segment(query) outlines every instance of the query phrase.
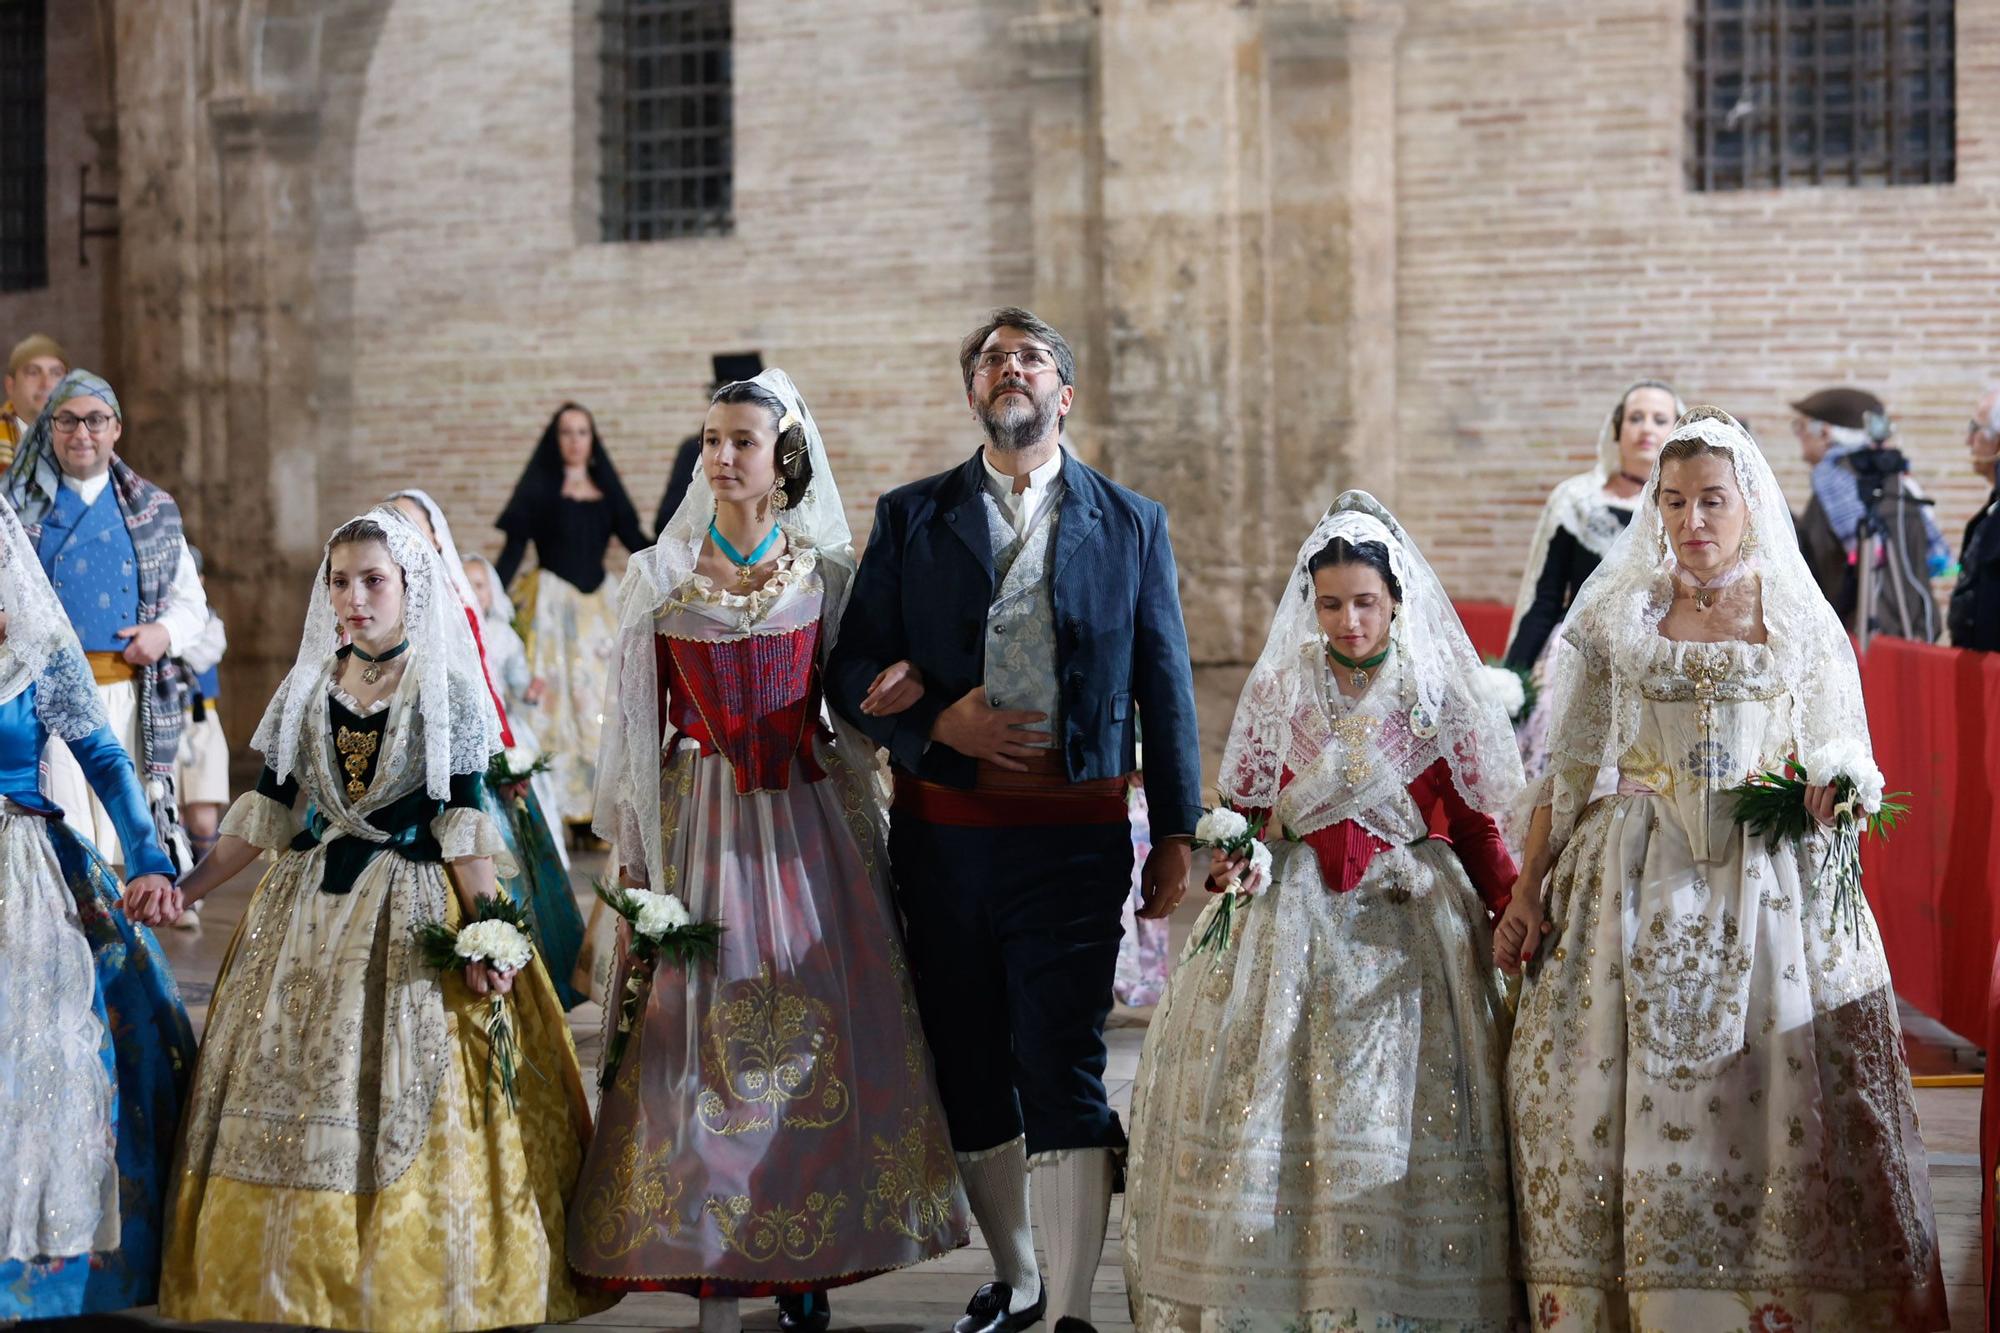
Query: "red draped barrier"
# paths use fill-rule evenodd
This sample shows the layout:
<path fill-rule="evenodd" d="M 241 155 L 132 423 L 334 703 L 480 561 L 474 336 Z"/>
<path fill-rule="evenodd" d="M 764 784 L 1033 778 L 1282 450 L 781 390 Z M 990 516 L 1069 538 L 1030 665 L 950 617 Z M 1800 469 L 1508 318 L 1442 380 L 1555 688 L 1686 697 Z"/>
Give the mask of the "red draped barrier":
<path fill-rule="evenodd" d="M 1876 758 L 1889 791 L 1907 790 L 1911 812 L 1888 841 L 1863 840 L 1864 883 L 1880 927 L 1896 988 L 1912 1004 L 1973 1041 L 1984 1041 L 1989 1024 L 1989 997 L 1996 945 L 2000 945 L 2000 840 L 1993 832 L 2000 806 L 2000 656 L 1878 636 L 1863 659 L 1862 676 Z"/>
<path fill-rule="evenodd" d="M 1504 604 L 1483 602 L 1455 602 L 1454 607 L 1477 652 L 1484 658 L 1498 658 L 1505 653 L 1512 608 Z"/>

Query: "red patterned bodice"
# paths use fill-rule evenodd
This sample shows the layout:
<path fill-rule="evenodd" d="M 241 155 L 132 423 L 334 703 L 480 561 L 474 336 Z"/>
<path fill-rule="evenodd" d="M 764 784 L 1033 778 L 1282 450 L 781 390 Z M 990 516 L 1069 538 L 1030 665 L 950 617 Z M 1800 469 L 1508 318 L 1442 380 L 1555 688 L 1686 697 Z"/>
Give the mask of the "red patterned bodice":
<path fill-rule="evenodd" d="M 656 635 L 655 643 L 664 714 L 673 744 L 682 736 L 696 740 L 704 754 L 721 754 L 730 761 L 739 794 L 787 789 L 794 758 L 802 764 L 810 782 L 826 776 L 813 757 L 811 743 L 819 721 L 821 689 L 815 658 L 820 623 L 816 620 L 784 634 L 759 634 L 731 640 L 699 641 Z"/>

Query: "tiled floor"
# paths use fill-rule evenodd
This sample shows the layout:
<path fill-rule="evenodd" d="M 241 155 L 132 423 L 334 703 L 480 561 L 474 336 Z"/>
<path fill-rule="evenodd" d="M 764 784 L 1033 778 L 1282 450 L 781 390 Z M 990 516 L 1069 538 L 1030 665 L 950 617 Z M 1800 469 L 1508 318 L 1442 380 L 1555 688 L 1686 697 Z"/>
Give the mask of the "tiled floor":
<path fill-rule="evenodd" d="M 1931 1158 L 1935 1203 L 1955 1329 L 1980 1329 L 1979 1240 L 1977 1148 L 1979 1089 L 1919 1089 L 1918 1102 Z M 971 1247 L 917 1268 L 834 1292 L 835 1328 L 907 1333 L 948 1328 L 972 1291 L 992 1270 L 976 1230 Z M 162 935 L 198 1027 L 203 1020 L 217 968 L 254 881 L 248 874 L 215 895 L 199 932 L 164 931 Z M 576 1327 L 633 1330 L 683 1330 L 695 1327 L 695 1303 L 679 1296 L 632 1295 L 615 1308 Z M 1977 1052 L 1917 1015 L 1906 1015 L 1914 1066 L 1921 1072 L 1975 1071 L 1983 1065 Z M 1209 771 L 1213 771 L 1242 676 L 1240 668 L 1198 673 L 1198 692 Z M 1145 1030 L 1143 1013 L 1119 1013 L 1109 1033 L 1111 1091 L 1121 1112 L 1125 1111 Z M 1118 1257 L 1118 1223 L 1115 1217 L 1095 1286 L 1093 1319 L 1103 1333 L 1130 1330 Z M 588 1005 L 572 1013 L 572 1027 L 586 1067 L 594 1066 L 598 1054 L 600 1010 Z M 746 1305 L 746 1328 L 776 1328 L 775 1309 L 767 1302 Z M 1201 904 L 1192 897 L 1176 917 L 1176 946 Z M 586 887 L 593 864 L 583 859 L 576 868 L 575 883 Z"/>

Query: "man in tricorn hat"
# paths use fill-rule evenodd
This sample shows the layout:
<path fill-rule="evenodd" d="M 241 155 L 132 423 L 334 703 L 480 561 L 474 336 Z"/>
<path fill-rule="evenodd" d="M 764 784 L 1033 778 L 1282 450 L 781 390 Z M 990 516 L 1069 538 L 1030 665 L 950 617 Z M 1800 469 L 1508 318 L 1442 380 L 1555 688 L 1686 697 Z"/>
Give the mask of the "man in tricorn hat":
<path fill-rule="evenodd" d="M 1872 563 L 1875 577 L 1869 617 L 1873 631 L 1928 642 L 1939 637 L 1939 616 L 1928 580 L 1950 564 L 1950 551 L 1902 452 L 1887 447 L 1896 429 L 1881 398 L 1863 389 L 1833 386 L 1793 402 L 1793 429 L 1811 471 L 1812 498 L 1797 523 L 1801 548 L 1819 586 L 1844 622 L 1860 630 L 1857 615 L 1862 552 Z M 1875 515 L 1874 536 L 1864 543 L 1860 529 L 1871 504 Z"/>
<path fill-rule="evenodd" d="M 701 435 L 699 431 L 683 440 L 679 447 L 656 518 L 655 533 L 663 532 L 691 485 L 701 455 Z M 725 384 L 753 379 L 764 370 L 760 352 L 714 354 L 712 358 L 713 377 L 708 390 L 712 394 Z"/>

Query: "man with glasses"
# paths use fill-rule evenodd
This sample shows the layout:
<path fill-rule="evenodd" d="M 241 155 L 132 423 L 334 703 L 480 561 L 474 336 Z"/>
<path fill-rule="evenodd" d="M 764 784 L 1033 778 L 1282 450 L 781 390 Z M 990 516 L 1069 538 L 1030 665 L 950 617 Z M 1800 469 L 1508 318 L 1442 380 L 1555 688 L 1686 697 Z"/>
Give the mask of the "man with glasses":
<path fill-rule="evenodd" d="M 828 668 L 828 699 L 891 755 L 896 780 L 889 854 L 917 997 L 966 1191 L 994 1259 L 996 1279 L 978 1289 L 954 1333 L 1009 1333 L 1050 1316 L 1057 1333 L 1087 1333 L 1090 1296 L 1125 1138 L 1105 1095 L 1103 1025 L 1109 1010 L 1132 860 L 1125 800 L 1140 718 L 1146 733 L 1145 791 L 1156 837 L 1142 875 L 1143 917 L 1166 917 L 1186 892 L 1192 831 L 1201 812 L 1199 750 L 1189 657 L 1165 512 L 1159 504 L 1114 484 L 1062 448 L 1063 421 L 1075 398 L 1074 356 L 1059 332 L 1023 309 L 1001 309 L 962 343 L 959 369 L 985 446 L 958 467 L 883 495 Z M 1049 1263 L 1045 1285 L 1029 1222 L 1029 1164 Z"/>
<path fill-rule="evenodd" d="M 1996 477 L 1996 461 L 2000 461 L 2000 382 L 1984 392 L 1968 425 L 1966 444 L 1972 470 L 1992 487 L 1989 496 L 1967 526 L 1959 560 L 1959 575 L 1951 596 L 1947 620 L 1953 646 L 2000 652 L 2000 516 L 2000 477 Z"/>
<path fill-rule="evenodd" d="M 19 515 L 89 659 L 109 720 L 143 775 L 157 826 L 183 870 L 189 867 L 174 801 L 174 775 L 185 714 L 185 677 L 173 659 L 199 638 L 207 619 L 207 600 L 182 532 L 178 506 L 166 492 L 140 477 L 114 453 L 123 431 L 120 404 L 110 385 L 87 370 L 73 370 L 55 386 L 0 484 Z M 123 851 L 110 820 L 63 741 L 51 736 L 45 756 L 49 774 L 48 795 L 113 864 L 123 868 Z"/>
<path fill-rule="evenodd" d="M 15 450 L 41 411 L 50 393 L 68 371 L 68 357 L 63 348 L 47 335 L 37 333 L 25 338 L 12 349 L 4 382 L 7 399 L 0 407 L 0 470 L 11 463 Z"/>

